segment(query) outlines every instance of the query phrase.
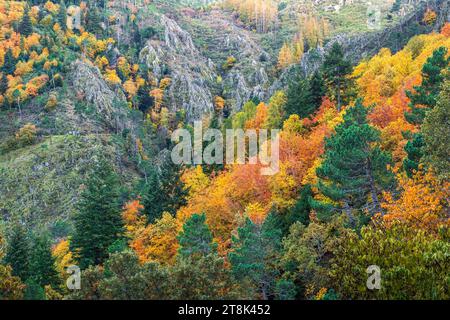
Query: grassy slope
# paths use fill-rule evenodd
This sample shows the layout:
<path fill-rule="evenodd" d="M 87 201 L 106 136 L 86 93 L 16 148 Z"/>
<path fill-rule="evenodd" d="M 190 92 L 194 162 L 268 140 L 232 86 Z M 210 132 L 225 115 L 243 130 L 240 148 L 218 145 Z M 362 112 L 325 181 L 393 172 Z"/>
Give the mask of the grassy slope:
<path fill-rule="evenodd" d="M 115 160 L 116 168 L 124 183 L 131 183 L 136 177 L 136 173 L 131 169 L 124 166 L 116 167 L 122 160 L 119 146 L 111 135 L 95 135 L 79 136 L 61 135 L 48 138 L 35 145 L 10 152 L 0 157 L 0 212 L 3 219 L 7 221 L 14 215 L 19 216 L 29 224 L 35 226 L 46 224 L 52 228 L 63 225 L 73 214 L 82 183 L 90 173 L 91 162 L 100 154 Z"/>

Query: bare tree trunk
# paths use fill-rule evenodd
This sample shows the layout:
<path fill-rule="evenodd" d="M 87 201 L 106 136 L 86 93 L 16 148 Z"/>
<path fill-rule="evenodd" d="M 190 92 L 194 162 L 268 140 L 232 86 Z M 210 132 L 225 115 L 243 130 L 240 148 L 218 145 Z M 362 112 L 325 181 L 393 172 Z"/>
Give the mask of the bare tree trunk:
<path fill-rule="evenodd" d="M 348 218 L 351 225 L 351 226 L 355 226 L 355 219 L 353 215 L 352 210 L 347 201 L 346 200 L 344 201 L 343 210 L 344 212 Z"/>
<path fill-rule="evenodd" d="M 370 160 L 369 160 L 366 167 L 366 173 L 369 180 L 370 190 L 370 194 L 373 205 L 373 206 L 372 210 L 369 210 L 371 215 L 372 216 L 373 216 L 378 213 L 380 213 L 384 216 L 384 212 L 381 206 L 378 198 L 378 194 L 374 179 L 372 173 Z"/>
<path fill-rule="evenodd" d="M 262 296 L 263 300 L 268 300 L 267 290 L 265 284 L 263 284 L 262 289 Z"/>
<path fill-rule="evenodd" d="M 338 78 L 337 85 L 337 108 L 338 112 L 341 112 L 341 82 L 340 78 Z"/>
<path fill-rule="evenodd" d="M 17 102 L 19 110 L 20 121 L 21 119 L 22 121 L 22 112 L 20 104 L 20 100 L 18 97 Z"/>

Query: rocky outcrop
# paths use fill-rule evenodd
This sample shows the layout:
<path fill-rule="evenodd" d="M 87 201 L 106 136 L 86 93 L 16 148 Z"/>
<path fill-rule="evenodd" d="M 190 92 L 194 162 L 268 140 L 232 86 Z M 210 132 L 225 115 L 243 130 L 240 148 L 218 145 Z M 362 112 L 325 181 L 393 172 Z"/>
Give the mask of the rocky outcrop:
<path fill-rule="evenodd" d="M 244 28 L 228 13 L 218 10 L 213 9 L 200 15 L 196 21 L 197 28 L 194 32 L 198 40 L 209 45 L 203 49 L 204 55 L 211 56 L 219 70 L 228 57 L 233 57 L 237 60 L 231 70 L 221 71 L 223 78 L 222 86 L 223 90 L 222 94 L 227 101 L 233 111 L 237 111 L 241 109 L 244 103 L 250 99 L 256 97 L 262 100 L 267 98 L 267 90 L 270 85 L 270 81 L 266 71 L 271 63 L 271 57 L 260 45 L 258 35 Z"/>
<path fill-rule="evenodd" d="M 202 56 L 195 46 L 189 33 L 184 30 L 173 20 L 161 14 L 161 23 L 164 29 L 164 41 L 156 40 L 152 39 L 147 42 L 145 47 L 140 51 L 140 60 L 146 64 L 157 79 L 163 78 L 166 72 L 170 72 L 171 83 L 170 87 L 166 89 L 166 104 L 173 112 L 181 109 L 185 110 L 189 120 L 199 119 L 204 115 L 213 111 L 213 95 L 209 87 L 211 83 L 215 81 L 217 77 L 214 67 L 209 60 Z"/>
<path fill-rule="evenodd" d="M 160 23 L 164 31 L 163 40 L 149 39 L 140 53 L 140 60 L 147 65 L 157 79 L 162 79 L 167 74 L 172 80 L 170 87 L 166 89 L 165 102 L 171 111 L 184 110 L 190 122 L 212 112 L 214 108 L 213 104 L 214 96 L 219 95 L 226 99 L 228 104 L 233 111 L 238 111 L 249 99 L 256 97 L 262 100 L 266 99 L 270 81 L 265 69 L 271 64 L 269 54 L 262 49 L 251 32 L 236 25 L 234 19 L 218 9 L 199 14 L 194 21 L 176 21 L 161 13 Z M 236 63 L 228 70 L 222 70 L 222 66 L 230 55 L 236 59 Z M 202 47 L 202 43 L 206 43 L 208 48 Z M 181 25 L 185 26 L 189 29 L 184 29 Z"/>
<path fill-rule="evenodd" d="M 110 88 L 104 80 L 98 68 L 90 63 L 77 60 L 70 65 L 69 79 L 77 96 L 81 97 L 86 101 L 94 105 L 98 114 L 101 114 L 106 124 L 111 128 L 118 130 L 123 129 L 126 125 L 124 119 L 126 115 L 126 111 L 123 107 L 126 103 L 126 98 L 123 92 L 118 88 L 114 91 Z"/>
<path fill-rule="evenodd" d="M 286 70 L 277 79 L 267 74 L 276 59 L 261 47 L 261 36 L 245 28 L 229 13 L 214 9 L 196 12 L 191 15 L 160 15 L 158 19 L 163 30 L 162 40 L 150 39 L 140 54 L 140 59 L 148 66 L 157 79 L 161 79 L 168 74 L 172 80 L 172 85 L 167 89 L 165 103 L 173 112 L 184 108 L 189 121 L 200 118 L 204 115 L 212 112 L 214 96 L 219 95 L 225 98 L 232 112 L 239 111 L 247 100 L 254 98 L 266 100 L 276 91 L 286 86 L 288 79 L 292 78 L 293 68 Z M 395 52 L 401 49 L 413 35 L 439 29 L 449 18 L 448 1 L 432 0 L 426 2 L 420 2 L 415 10 L 405 15 L 399 23 L 384 30 L 350 36 L 342 34 L 332 39 L 322 48 L 311 50 L 305 54 L 300 64 L 294 67 L 300 68 L 305 75 L 310 75 L 322 65 L 324 57 L 334 42 L 340 42 L 349 58 L 355 63 L 378 52 L 381 48 L 386 47 Z M 427 26 L 422 23 L 423 14 L 427 7 L 439 13 L 435 25 Z M 228 68 L 221 68 L 229 56 L 235 58 L 235 63 Z"/>

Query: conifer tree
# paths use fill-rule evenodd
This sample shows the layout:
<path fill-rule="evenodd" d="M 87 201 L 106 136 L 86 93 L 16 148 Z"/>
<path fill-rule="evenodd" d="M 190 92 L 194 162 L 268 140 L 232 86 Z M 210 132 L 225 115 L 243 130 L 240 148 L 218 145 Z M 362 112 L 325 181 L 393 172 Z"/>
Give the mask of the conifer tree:
<path fill-rule="evenodd" d="M 97 8 L 91 8 L 87 11 L 86 20 L 86 29 L 90 32 L 96 34 L 97 34 L 101 33 L 101 29 L 100 25 L 101 23 L 101 19 L 100 14 Z"/>
<path fill-rule="evenodd" d="M 159 179 L 160 183 L 160 192 L 165 196 L 164 207 L 164 212 L 168 212 L 174 215 L 179 208 L 186 204 L 186 198 L 188 194 L 188 190 L 185 189 L 185 185 L 182 181 L 181 177 L 183 173 L 183 169 L 180 165 L 176 165 L 171 161 L 166 161 L 161 168 L 160 173 Z"/>
<path fill-rule="evenodd" d="M 405 117 L 409 123 L 416 125 L 422 125 L 427 113 L 435 107 L 441 88 L 444 78 L 443 70 L 448 69 L 450 58 L 446 58 L 448 50 L 443 46 L 434 51 L 432 56 L 428 58 L 422 69 L 422 82 L 421 86 L 414 87 L 415 92 L 407 91 L 407 96 L 411 99 L 410 106 L 411 112 L 405 113 Z M 418 170 L 420 162 L 424 154 L 425 143 L 421 132 L 412 135 L 411 139 L 404 148 L 408 155 L 404 161 L 403 166 L 409 177 L 411 177 L 413 173 Z"/>
<path fill-rule="evenodd" d="M 446 179 L 450 179 L 450 150 L 448 147 L 448 141 L 450 134 L 450 79 L 444 82 L 439 98 L 435 107 L 427 115 L 424 123 L 422 129 L 425 145 L 424 151 L 425 155 L 424 159 L 426 164 L 430 165 L 435 170 L 439 177 Z"/>
<path fill-rule="evenodd" d="M 279 273 L 275 265 L 281 246 L 282 231 L 280 230 L 279 223 L 275 213 L 271 213 L 262 225 L 253 223 L 248 217 L 242 227 L 238 228 L 238 236 L 232 239 L 233 243 L 232 246 L 233 250 L 229 255 L 229 259 L 232 266 L 232 271 L 235 278 L 243 283 L 247 283 L 256 292 L 257 297 L 267 300 L 275 294 L 276 279 Z"/>
<path fill-rule="evenodd" d="M 167 212 L 175 216 L 176 211 L 182 206 L 186 204 L 186 197 L 189 191 L 185 189 L 184 183 L 181 180 L 181 167 L 174 164 L 171 160 L 166 160 L 158 170 L 158 168 L 150 167 L 147 171 L 147 177 L 141 184 L 140 190 L 141 188 L 142 203 L 144 206 L 144 212 L 147 216 L 149 223 L 153 223 L 157 219 L 161 218 L 163 213 Z"/>
<path fill-rule="evenodd" d="M 8 88 L 8 80 L 4 71 L 2 74 L 2 77 L 0 79 L 0 95 L 3 95 L 6 91 Z"/>
<path fill-rule="evenodd" d="M 207 256 L 208 254 L 215 253 L 217 248 L 217 244 L 213 242 L 213 237 L 206 223 L 206 216 L 203 212 L 203 214 L 195 214 L 190 217 L 184 224 L 183 229 L 180 233 L 178 237 L 179 245 L 180 243 L 179 254 L 183 257 L 198 257 Z"/>
<path fill-rule="evenodd" d="M 423 123 L 427 112 L 435 106 L 440 92 L 440 88 L 444 80 L 444 75 L 442 71 L 449 67 L 450 60 L 447 56 L 448 49 L 444 47 L 441 47 L 434 51 L 432 56 L 428 58 L 422 69 L 422 85 L 414 87 L 415 92 L 407 91 L 407 96 L 411 99 L 410 106 L 411 112 L 407 112 L 405 116 L 409 123 L 419 125 Z"/>
<path fill-rule="evenodd" d="M 35 280 L 31 276 L 25 283 L 26 287 L 24 295 L 24 299 L 27 300 L 45 300 L 45 291 L 43 287 Z"/>
<path fill-rule="evenodd" d="M 301 72 L 297 70 L 297 74 L 294 81 L 290 82 L 287 93 L 287 102 L 285 108 L 286 113 L 288 117 L 293 114 L 297 114 L 303 119 L 315 113 L 320 106 L 323 98 L 326 94 L 324 80 L 319 72 L 315 72 L 311 78 L 305 79 Z"/>
<path fill-rule="evenodd" d="M 326 92 L 325 83 L 323 78 L 320 72 L 316 71 L 313 75 L 310 80 L 310 87 L 311 91 L 312 101 L 316 109 L 317 109 L 321 106 L 324 96 L 325 98 Z"/>
<path fill-rule="evenodd" d="M 145 178 L 141 182 L 140 188 L 140 192 L 142 199 L 142 204 L 144 207 L 144 213 L 146 214 L 148 222 L 152 223 L 157 220 L 161 216 L 163 212 L 162 203 L 164 195 L 160 193 L 160 183 L 158 174 L 156 169 L 150 166 L 150 169 L 146 169 Z"/>
<path fill-rule="evenodd" d="M 21 21 L 18 27 L 18 30 L 21 35 L 26 37 L 32 34 L 33 30 L 31 20 L 29 14 L 29 9 L 28 4 L 25 8 L 23 16 Z"/>
<path fill-rule="evenodd" d="M 305 118 L 312 114 L 315 110 L 313 99 L 311 92 L 311 86 L 307 79 L 303 79 L 299 76 L 297 76 L 296 80 L 292 81 L 289 85 L 287 93 L 287 102 L 285 108 L 286 113 L 287 117 L 293 114 L 298 114 L 301 118 Z"/>
<path fill-rule="evenodd" d="M 74 218 L 75 230 L 71 242 L 72 250 L 77 254 L 80 267 L 84 269 L 91 265 L 101 264 L 108 255 L 108 249 L 116 240 L 120 238 L 123 232 L 123 223 L 121 217 L 121 209 L 119 200 L 118 183 L 118 179 L 111 166 L 107 161 L 102 159 L 94 165 L 94 169 L 91 176 L 87 180 L 86 185 L 78 205 L 78 212 Z"/>
<path fill-rule="evenodd" d="M 67 29 L 67 9 L 64 1 L 61 1 L 59 8 L 59 10 L 57 16 L 57 20 L 62 30 L 66 31 Z"/>
<path fill-rule="evenodd" d="M 310 220 L 310 213 L 312 209 L 311 203 L 310 203 L 313 195 L 312 186 L 308 184 L 302 188 L 300 193 L 300 197 L 293 208 L 289 212 L 286 217 L 286 223 L 288 228 L 297 221 L 308 227 Z"/>
<path fill-rule="evenodd" d="M 6 254 L 4 258 L 4 263 L 12 267 L 12 274 L 19 277 L 22 281 L 26 281 L 30 275 L 30 267 L 29 263 L 30 251 L 30 241 L 26 229 L 21 223 L 17 222 L 12 226 L 11 234 L 8 240 L 6 251 Z"/>
<path fill-rule="evenodd" d="M 16 60 L 14 57 L 11 49 L 8 49 L 5 54 L 4 59 L 4 63 L 2 67 L 2 72 L 3 70 L 4 75 L 11 75 L 13 74 L 15 70 Z"/>
<path fill-rule="evenodd" d="M 148 93 L 151 91 L 149 86 L 147 83 L 144 85 L 139 87 L 138 91 L 137 92 L 137 103 L 139 110 L 145 113 L 151 108 L 154 106 L 154 98 Z"/>
<path fill-rule="evenodd" d="M 401 0 L 395 0 L 390 11 L 393 13 L 398 12 L 400 10 L 401 6 Z"/>
<path fill-rule="evenodd" d="M 325 60 L 322 69 L 325 81 L 336 100 L 337 104 L 338 111 L 340 112 L 343 103 L 344 91 L 349 87 L 349 81 L 346 76 L 352 71 L 352 67 L 350 62 L 345 59 L 343 49 L 339 43 L 335 42 L 332 47 L 330 52 L 325 56 Z"/>
<path fill-rule="evenodd" d="M 36 283 L 42 287 L 45 287 L 46 285 L 50 285 L 54 288 L 56 288 L 58 284 L 58 274 L 55 268 L 55 259 L 52 255 L 51 248 L 51 243 L 48 235 L 44 234 L 38 234 L 33 237 L 33 247 L 30 262 L 30 275 Z"/>
<path fill-rule="evenodd" d="M 403 162 L 403 168 L 406 172 L 409 177 L 413 177 L 412 176 L 414 172 L 418 171 L 420 162 L 423 156 L 423 149 L 425 145 L 422 133 L 419 132 L 412 135 L 412 139 L 405 144 L 405 149 L 407 156 Z"/>
<path fill-rule="evenodd" d="M 367 123 L 367 110 L 362 104 L 362 100 L 358 99 L 354 107 L 349 108 L 344 116 L 344 122 L 336 127 L 336 133 L 326 141 L 325 152 L 322 165 L 315 171 L 319 179 L 318 188 L 321 193 L 338 205 L 333 205 L 328 202 L 311 201 L 318 213 L 318 218 L 328 219 L 330 215 L 342 210 L 348 217 L 351 224 L 355 223 L 352 212 L 353 209 L 359 209 L 368 208 L 371 215 L 382 212 L 378 197 L 381 192 L 392 185 L 394 177 L 387 167 L 390 162 L 390 156 L 375 145 L 380 139 L 380 132 Z"/>

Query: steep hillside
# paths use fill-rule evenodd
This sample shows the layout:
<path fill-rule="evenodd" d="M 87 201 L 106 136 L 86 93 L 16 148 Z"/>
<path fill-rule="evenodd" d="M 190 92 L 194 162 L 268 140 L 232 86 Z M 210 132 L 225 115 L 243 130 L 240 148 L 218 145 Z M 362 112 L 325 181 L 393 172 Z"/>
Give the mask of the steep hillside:
<path fill-rule="evenodd" d="M 34 1 L 0 1 L 0 299 L 259 299 L 266 300 L 289 299 L 322 300 L 349 299 L 450 299 L 448 278 L 450 245 L 448 123 L 450 94 L 450 3 L 442 0 L 138 0 Z M 182 142 L 188 142 L 188 133 L 197 132 L 198 119 L 204 128 L 215 128 L 215 141 L 229 130 L 250 130 L 243 144 L 250 144 L 252 133 L 280 133 L 256 144 L 260 149 L 272 144 L 273 175 L 265 175 L 263 159 L 254 165 L 252 152 L 244 152 L 245 164 L 224 163 L 223 147 L 207 148 L 217 164 L 178 163 L 170 157 L 177 141 L 172 133 L 183 131 Z M 368 264 L 383 269 L 383 286 L 376 291 L 365 289 Z M 67 266 L 80 265 L 84 281 L 81 290 L 66 289 Z M 197 150 L 185 149 L 182 158 L 197 156 Z"/>
<path fill-rule="evenodd" d="M 122 73 L 119 86 L 110 71 L 119 70 L 118 63 L 122 56 L 140 65 L 139 75 L 134 76 L 136 83 L 147 77 L 148 84 L 141 89 L 152 90 L 152 96 L 143 100 L 155 104 L 157 113 L 166 107 L 173 120 L 182 112 L 187 122 L 214 115 L 217 96 L 223 98 L 227 114 L 237 113 L 248 100 L 265 101 L 277 90 L 284 87 L 293 69 L 277 70 L 278 51 L 284 41 L 296 32 L 299 15 L 316 13 L 325 17 L 335 26 L 323 47 L 311 48 L 299 64 L 308 75 L 317 68 L 334 41 L 340 42 L 354 62 L 373 54 L 383 47 L 389 47 L 396 52 L 412 35 L 438 29 L 448 18 L 449 12 L 448 3 L 433 0 L 426 5 L 421 4 L 411 12 L 406 10 L 386 29 L 361 36 L 347 35 L 332 16 L 340 12 L 341 19 L 347 10 L 364 12 L 367 8 L 358 3 L 347 4 L 340 8 L 331 7 L 329 2 L 319 2 L 312 6 L 294 1 L 279 4 L 280 26 L 261 33 L 255 32 L 230 6 L 223 9 L 221 3 L 203 3 L 201 11 L 191 8 L 183 1 L 172 5 L 165 1 L 156 1 L 136 7 L 111 1 L 105 11 L 96 11 L 99 19 L 108 19 L 108 25 L 90 29 L 97 34 L 97 40 L 91 35 L 73 36 L 75 47 L 62 47 L 64 54 L 50 53 L 60 65 L 51 73 L 60 72 L 48 87 L 35 97 L 31 96 L 21 108 L 4 107 L 1 111 L 2 123 L 0 136 L 9 141 L 25 124 L 30 123 L 38 128 L 38 147 L 8 152 L 5 144 L 2 160 L 3 190 L 9 190 L 1 193 L 2 213 L 6 218 L 25 208 L 41 221 L 50 221 L 45 216 L 52 215 L 68 217 L 72 209 L 64 207 L 70 198 L 71 208 L 76 201 L 76 181 L 82 181 L 81 176 L 70 184 L 62 183 L 52 187 L 56 194 L 64 194 L 67 198 L 53 197 L 49 190 L 41 188 L 57 178 L 50 176 L 39 179 L 29 179 L 25 167 L 35 168 L 50 162 L 63 181 L 72 175 L 66 168 L 65 158 L 53 153 L 69 154 L 73 151 L 69 145 L 48 142 L 71 140 L 77 141 L 77 148 L 81 153 L 74 158 L 70 167 L 78 168 L 91 154 L 83 146 L 99 134 L 104 141 L 115 141 L 111 135 L 131 131 L 131 140 L 122 144 L 131 144 L 125 149 L 134 151 L 132 158 L 140 157 L 136 144 L 138 135 L 140 141 L 152 135 L 160 141 L 166 139 L 158 125 L 151 130 L 139 128 L 151 125 L 143 123 L 138 111 L 129 109 L 130 103 L 144 112 L 148 107 L 129 95 L 135 90 L 125 84 L 127 80 Z M 80 50 L 81 41 L 90 41 L 93 47 L 103 38 L 109 42 L 103 54 L 110 60 L 107 68 L 100 63 L 101 53 L 94 53 L 86 58 Z M 12 178 L 18 181 L 28 181 L 30 190 L 42 190 L 36 194 L 32 192 L 23 198 L 24 189 L 11 189 Z M 421 24 L 425 10 L 430 8 L 439 13 L 432 25 Z M 118 155 L 118 159 L 128 159 L 124 149 L 112 142 L 110 152 Z M 45 10 L 56 17 L 58 8 L 46 5 Z M 45 29 L 44 25 L 37 24 L 33 27 L 40 35 Z M 53 205 L 40 205 L 48 199 L 53 198 Z M 153 113 L 150 119 L 159 121 L 160 115 Z M 56 33 L 53 41 L 60 42 L 61 36 Z M 30 156 L 37 151 L 45 151 L 43 155 Z M 12 205 L 20 198 L 20 208 Z M 49 108 L 49 103 L 53 98 L 56 105 Z M 365 31 L 355 27 L 352 33 Z M 130 173 L 137 164 L 130 164 Z M 18 10 L 24 9 L 17 1 Z M 107 40 L 109 35 L 116 40 Z M 93 143 L 100 148 L 103 144 Z"/>

